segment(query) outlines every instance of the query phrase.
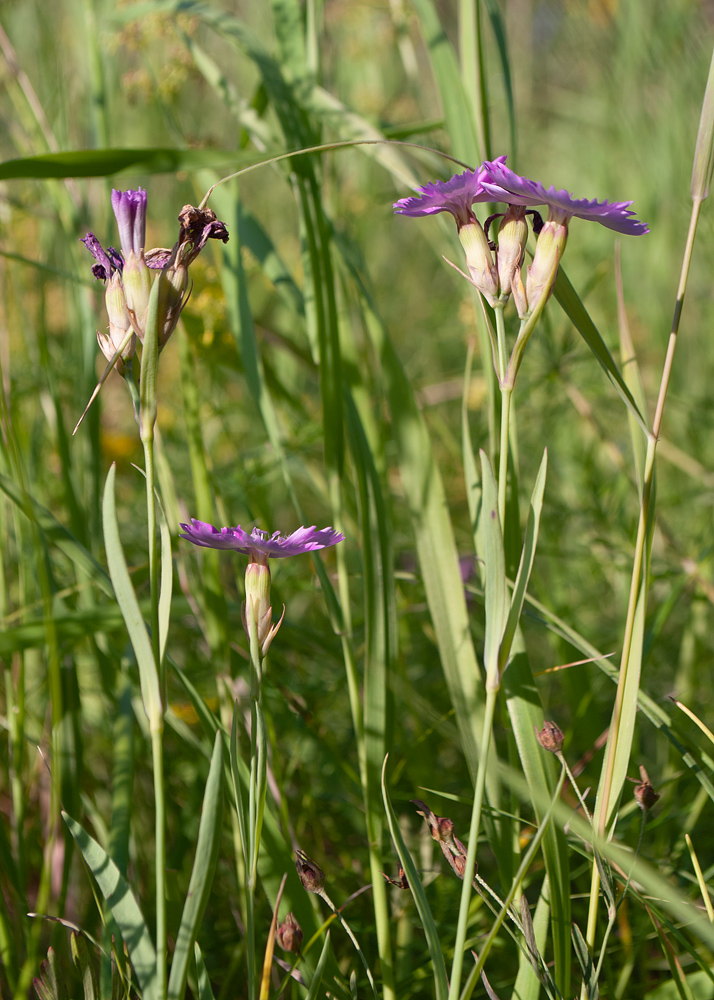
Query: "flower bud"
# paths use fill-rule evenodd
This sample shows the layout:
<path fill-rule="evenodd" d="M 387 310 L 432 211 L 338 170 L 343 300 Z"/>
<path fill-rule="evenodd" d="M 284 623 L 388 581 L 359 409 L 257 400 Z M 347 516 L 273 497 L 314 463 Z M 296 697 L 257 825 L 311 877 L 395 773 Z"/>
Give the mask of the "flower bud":
<path fill-rule="evenodd" d="M 132 320 L 132 324 L 139 339 L 143 342 L 149 298 L 152 284 L 152 275 L 146 263 L 143 249 L 137 254 L 131 250 L 127 255 L 122 274 L 123 283 L 127 307 Z"/>
<path fill-rule="evenodd" d="M 564 735 L 555 722 L 545 720 L 541 732 L 534 726 L 537 740 L 542 747 L 546 750 L 553 753 L 561 752 L 564 741 Z"/>
<path fill-rule="evenodd" d="M 501 295 L 504 297 L 512 294 L 520 318 L 524 317 L 528 309 L 526 295 L 522 280 L 521 271 L 528 234 L 528 225 L 526 221 L 526 206 L 510 205 L 501 222 L 498 233 L 497 261 Z"/>
<path fill-rule="evenodd" d="M 116 370 L 121 375 L 124 371 L 126 362 L 130 360 L 134 353 L 136 340 L 133 333 L 127 342 L 127 337 L 133 327 L 129 315 L 120 273 L 115 270 L 106 284 L 105 302 L 109 319 L 109 334 L 97 330 L 97 338 L 100 349 L 108 361 L 112 360 L 117 350 L 121 349 L 121 353 L 115 364 Z"/>
<path fill-rule="evenodd" d="M 318 865 L 313 861 L 301 850 L 296 850 L 296 869 L 301 882 L 306 891 L 312 893 L 319 893 L 323 889 L 325 882 L 325 875 Z"/>
<path fill-rule="evenodd" d="M 299 953 L 303 939 L 303 931 L 291 911 L 286 916 L 285 921 L 277 926 L 276 938 L 280 947 L 284 950 L 290 952 Z"/>
<path fill-rule="evenodd" d="M 550 216 L 539 234 L 533 261 L 529 267 L 526 285 L 526 295 L 529 313 L 545 302 L 552 292 L 561 258 L 567 241 L 568 231 L 567 216 L 551 208 Z"/>
<path fill-rule="evenodd" d="M 242 603 L 241 616 L 244 629 L 249 639 L 251 632 L 250 627 L 251 621 L 255 622 L 258 641 L 263 656 L 267 655 L 270 646 L 282 623 L 285 613 L 285 607 L 278 623 L 272 624 L 272 607 L 270 603 L 270 586 L 271 578 L 267 554 L 251 550 L 251 560 L 246 567 L 245 582 L 246 600 Z"/>
<path fill-rule="evenodd" d="M 181 263 L 176 263 L 174 259 L 162 270 L 158 277 L 159 285 L 158 326 L 158 348 L 160 352 L 169 339 L 175 328 L 181 313 L 187 302 L 190 292 L 188 288 L 188 269 L 186 265 Z"/>
<path fill-rule="evenodd" d="M 640 764 L 640 770 L 641 782 L 634 787 L 634 796 L 637 803 L 643 811 L 650 811 L 656 803 L 660 796 L 654 789 L 651 783 L 647 772 L 644 766 Z"/>
<path fill-rule="evenodd" d="M 466 256 L 466 260 L 471 282 L 484 296 L 491 306 L 495 305 L 499 290 L 498 281 L 498 275 L 484 230 L 479 221 L 475 220 L 459 227 L 458 235 Z"/>

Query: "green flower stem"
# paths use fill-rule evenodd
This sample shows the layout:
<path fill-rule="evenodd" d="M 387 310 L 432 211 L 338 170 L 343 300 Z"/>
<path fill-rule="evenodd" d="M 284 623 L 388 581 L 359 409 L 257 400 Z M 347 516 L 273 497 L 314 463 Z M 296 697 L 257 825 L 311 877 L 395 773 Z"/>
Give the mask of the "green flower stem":
<path fill-rule="evenodd" d="M 166 974 L 167 935 L 166 914 L 166 842 L 165 797 L 163 758 L 163 719 L 159 728 L 155 728 L 151 723 L 151 738 L 155 800 L 156 906 L 156 949 L 157 971 L 157 994 L 161 999 L 166 996 L 167 979 Z"/>
<path fill-rule="evenodd" d="M 563 769 L 548 809 L 531 841 L 514 878 L 508 894 L 503 901 L 498 915 L 481 949 L 476 965 L 472 968 L 459 1000 L 468 1000 L 482 971 L 496 936 L 519 890 L 521 883 L 529 868 L 545 834 L 551 819 L 556 804 L 559 800 L 566 773 Z"/>
<path fill-rule="evenodd" d="M 498 478 L 498 507 L 500 524 L 503 532 L 505 527 L 506 500 L 507 490 L 509 442 L 511 403 L 513 389 L 501 386 L 501 413 L 499 467 Z"/>
<path fill-rule="evenodd" d="M 638 525 L 618 684 L 606 752 L 603 782 L 595 810 L 596 832 L 603 837 L 615 803 L 611 801 L 613 780 L 628 672 L 631 657 L 636 611 L 641 591 L 648 583 L 643 578 L 643 568 L 645 564 L 645 547 L 651 535 L 648 529 L 654 512 L 650 510 L 652 498 L 656 451 L 662 424 L 665 403 L 670 381 L 695 237 L 702 200 L 701 196 L 694 198 L 671 329 L 651 432 L 648 436 Z M 600 881 L 597 866 L 593 863 L 586 941 L 590 949 L 594 949 Z"/>
<path fill-rule="evenodd" d="M 248 993 L 250 1000 L 255 1000 L 258 988 L 257 969 L 255 958 L 256 937 L 255 916 L 255 893 L 257 882 L 257 870 L 267 785 L 267 765 L 265 728 L 262 715 L 261 700 L 263 666 L 255 613 L 250 607 L 245 611 L 249 629 L 250 651 L 250 685 L 251 707 L 250 758 L 248 825 L 248 856 L 244 858 L 246 877 L 246 933 L 248 976 Z M 247 601 L 253 600 L 247 596 Z"/>
<path fill-rule="evenodd" d="M 475 865 L 476 853 L 487 772 L 490 743 L 498 691 L 498 680 L 495 687 L 487 681 L 482 742 L 477 773 L 466 861 L 464 872 L 453 961 L 450 981 L 449 1000 L 455 1000 L 459 997 L 468 920 L 468 916 Z"/>

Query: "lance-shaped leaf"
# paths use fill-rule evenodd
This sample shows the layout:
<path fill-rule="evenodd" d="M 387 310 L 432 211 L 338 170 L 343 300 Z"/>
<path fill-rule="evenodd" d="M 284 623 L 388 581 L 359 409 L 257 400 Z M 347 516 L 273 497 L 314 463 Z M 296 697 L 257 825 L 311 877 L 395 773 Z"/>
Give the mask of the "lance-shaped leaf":
<path fill-rule="evenodd" d="M 156 954 L 150 935 L 137 901 L 127 881 L 123 877 L 114 863 L 99 844 L 70 815 L 63 811 L 62 815 L 86 863 L 93 875 L 103 896 L 107 902 L 128 950 L 144 1000 L 156 1000 Z"/>

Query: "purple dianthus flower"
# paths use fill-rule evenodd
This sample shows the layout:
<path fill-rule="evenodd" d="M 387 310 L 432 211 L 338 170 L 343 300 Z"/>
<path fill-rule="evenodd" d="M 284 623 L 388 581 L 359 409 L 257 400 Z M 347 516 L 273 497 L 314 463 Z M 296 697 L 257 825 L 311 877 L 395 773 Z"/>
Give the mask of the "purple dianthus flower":
<path fill-rule="evenodd" d="M 254 628 L 261 653 L 265 656 L 284 618 L 272 624 L 272 608 L 270 602 L 270 569 L 268 563 L 269 557 L 281 558 L 319 550 L 336 544 L 344 540 L 344 535 L 332 528 L 301 527 L 291 534 L 284 537 L 279 531 L 272 534 L 255 527 L 248 533 L 241 526 L 217 528 L 210 524 L 193 518 L 191 524 L 180 524 L 184 532 L 180 536 L 199 546 L 211 548 L 234 550 L 250 556 L 245 577 L 245 589 L 246 599 L 242 608 L 242 619 L 244 628 L 249 639 Z"/>
<path fill-rule="evenodd" d="M 505 165 L 503 156 L 491 162 L 487 160 L 482 166 L 481 186 L 487 195 L 487 199 L 524 206 L 548 204 L 552 220 L 565 223 L 572 216 L 597 222 L 610 229 L 626 235 L 642 235 L 649 232 L 648 226 L 636 219 L 633 212 L 628 210 L 632 202 L 612 202 L 573 198 L 565 189 L 559 190 L 552 186 L 545 188 L 543 184 L 520 176 Z"/>
<path fill-rule="evenodd" d="M 281 558 L 318 550 L 334 545 L 344 540 L 344 535 L 332 528 L 301 527 L 286 537 L 279 532 L 269 533 L 255 526 L 249 534 L 241 526 L 217 528 L 210 524 L 193 518 L 192 525 L 180 524 L 184 532 L 178 536 L 186 539 L 199 546 L 220 549 L 228 549 L 251 555 L 252 561 L 266 563 L 268 557 Z"/>

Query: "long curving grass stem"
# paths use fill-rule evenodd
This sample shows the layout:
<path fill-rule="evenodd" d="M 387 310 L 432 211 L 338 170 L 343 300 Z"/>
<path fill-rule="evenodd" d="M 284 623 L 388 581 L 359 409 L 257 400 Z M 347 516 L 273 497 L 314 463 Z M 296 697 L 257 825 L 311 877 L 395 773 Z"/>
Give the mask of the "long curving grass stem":
<path fill-rule="evenodd" d="M 614 806 L 613 779 L 620 735 L 625 692 L 630 664 L 636 612 L 641 593 L 648 583 L 643 577 L 647 542 L 651 535 L 649 528 L 654 512 L 651 507 L 657 443 L 659 439 L 677 342 L 682 309 L 685 295 L 702 198 L 694 197 L 674 312 L 651 432 L 648 436 L 637 533 L 617 690 L 607 745 L 602 786 L 596 803 L 594 820 L 597 833 L 601 836 L 605 834 Z M 597 867 L 593 861 L 586 941 L 593 950 L 596 934 L 600 879 Z"/>

